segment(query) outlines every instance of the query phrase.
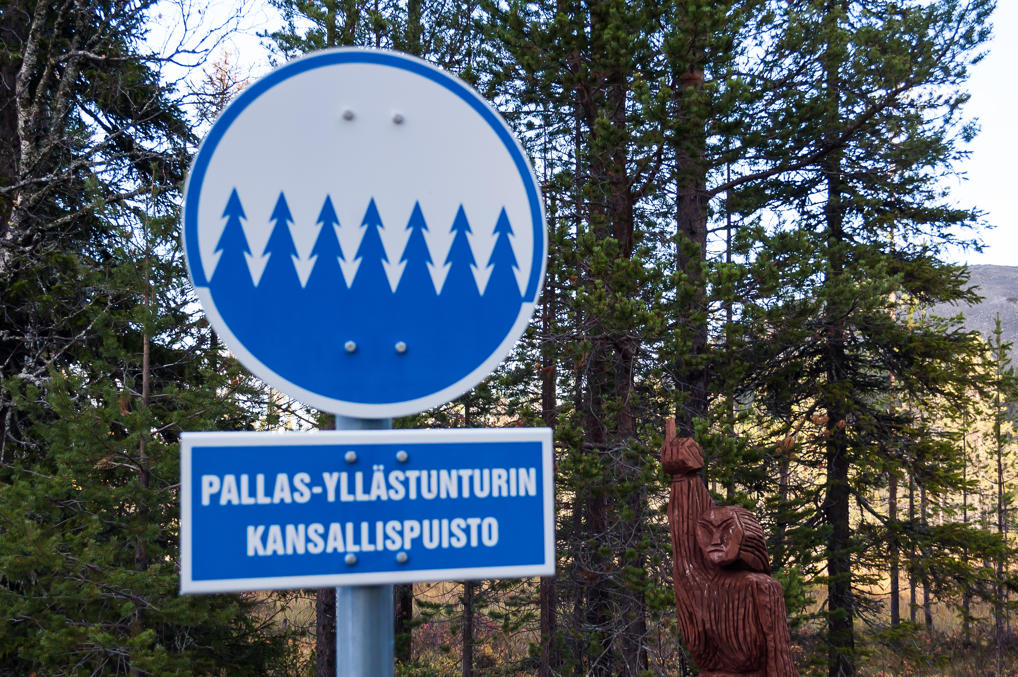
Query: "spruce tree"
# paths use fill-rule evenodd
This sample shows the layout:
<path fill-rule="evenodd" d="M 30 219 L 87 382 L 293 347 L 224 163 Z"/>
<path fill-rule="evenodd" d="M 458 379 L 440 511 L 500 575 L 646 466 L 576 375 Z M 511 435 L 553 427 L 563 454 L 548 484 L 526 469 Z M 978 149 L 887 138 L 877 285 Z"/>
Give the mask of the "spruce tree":
<path fill-rule="evenodd" d="M 148 53 L 142 40 L 153 3 L 58 3 L 8 2 L 0 16 L 4 36 L 0 56 L 5 81 L 19 84 L 0 91 L 0 124 L 9 143 L 0 145 L 0 353 L 0 606 L 5 620 L 0 635 L 0 674 L 282 674 L 290 671 L 285 635 L 262 623 L 252 599 L 233 596 L 183 597 L 178 596 L 179 431 L 190 429 L 242 429 L 252 424 L 249 402 L 255 393 L 235 363 L 221 354 L 206 323 L 196 314 L 178 243 L 176 209 L 193 139 L 181 102 L 160 77 L 161 56 Z"/>
<path fill-rule="evenodd" d="M 910 324 L 895 309 L 967 296 L 962 271 L 938 263 L 939 248 L 975 222 L 973 213 L 946 207 L 937 185 L 970 130 L 958 116 L 966 65 L 983 39 L 989 3 L 839 1 L 788 4 L 743 0 L 659 3 L 485 2 L 463 14 L 461 4 L 413 2 L 404 4 L 280 3 L 294 20 L 280 46 L 292 53 L 320 45 L 369 44 L 400 47 L 456 68 L 506 110 L 543 175 L 552 250 L 541 324 L 496 379 L 503 402 L 557 425 L 561 573 L 553 597 L 542 590 L 541 673 L 630 674 L 655 665 L 645 651 L 647 630 L 670 613 L 666 566 L 667 536 L 652 506 L 664 489 L 656 477 L 655 433 L 668 413 L 677 413 L 683 433 L 700 437 L 708 457 L 705 480 L 727 500 L 746 502 L 774 525 L 772 550 L 788 595 L 802 602 L 802 578 L 827 585 L 828 672 L 847 675 L 854 671 L 854 618 L 870 603 L 854 596 L 864 570 L 887 565 L 869 546 L 891 541 L 923 567 L 945 562 L 959 540 L 927 523 L 870 513 L 854 522 L 849 507 L 870 505 L 885 483 L 918 480 L 915 497 L 940 502 L 960 483 L 955 440 L 929 423 L 949 406 L 958 409 L 967 384 L 963 367 L 974 355 L 970 337 L 952 327 Z M 483 43 L 465 36 L 446 51 L 441 38 L 476 18 L 483 24 Z M 539 364 L 540 384 L 516 376 L 518 364 Z M 712 232 L 727 234 L 723 257 L 712 255 Z M 818 468 L 824 476 L 820 488 L 796 480 Z M 431 415 L 452 422 L 459 403 Z"/>
<path fill-rule="evenodd" d="M 175 213 L 138 218 L 112 207 L 101 214 L 108 219 L 109 239 L 100 261 L 81 257 L 78 277 L 58 283 L 81 285 L 91 302 L 83 312 L 89 338 L 66 346 L 64 368 L 53 365 L 41 381 L 16 377 L 5 382 L 26 425 L 0 475 L 0 607 L 8 621 L 0 638 L 0 671 L 9 674 L 135 674 L 186 675 L 215 671 L 239 675 L 286 674 L 291 668 L 286 635 L 259 620 L 260 608 L 254 598 L 235 595 L 178 596 L 179 434 L 182 430 L 249 429 L 256 411 L 241 403 L 255 394 L 236 363 L 222 356 L 207 327 L 200 329 L 179 256 L 165 256 L 177 246 Z"/>
<path fill-rule="evenodd" d="M 656 4 L 600 3 L 510 3 L 506 8 L 490 7 L 491 52 L 484 66 L 496 74 L 490 81 L 500 96 L 515 101 L 514 119 L 541 124 L 541 135 L 531 147 L 554 180 L 545 183 L 546 199 L 555 203 L 551 254 L 557 286 L 559 343 L 546 334 L 548 362 L 562 364 L 556 437 L 560 450 L 557 478 L 564 517 L 558 533 L 561 568 L 554 587 L 558 598 L 542 606 L 542 627 L 557 628 L 557 637 L 543 638 L 542 674 L 548 674 L 553 664 L 566 673 L 634 675 L 651 668 L 647 636 L 671 596 L 659 577 L 668 536 L 650 509 L 651 498 L 660 490 L 653 453 L 653 426 L 668 414 L 655 372 L 653 345 L 664 332 L 662 295 L 666 273 L 654 245 L 670 238 L 662 230 L 662 206 L 651 199 L 664 181 L 661 102 L 663 78 L 657 43 L 667 9 Z"/>
<path fill-rule="evenodd" d="M 155 3 L 107 1 L 86 5 L 49 5 L 31 0 L 6 3 L 0 17 L 0 70 L 7 85 L 0 89 L 0 130 L 6 143 L 0 144 L 0 301 L 3 305 L 0 323 L 0 381 L 19 374 L 42 381 L 50 365 L 59 364 L 65 348 L 88 327 L 79 323 L 84 290 L 66 282 L 79 274 L 78 254 L 100 248 L 107 226 L 95 213 L 104 205 L 127 205 L 140 186 L 155 184 L 157 195 L 172 194 L 184 175 L 188 158 L 184 149 L 194 139 L 169 89 L 160 86 L 158 70 L 164 59 L 146 51 L 139 39 L 146 29 L 147 9 Z M 22 426 L 30 425 L 11 402 L 11 394 L 0 383 L 0 461 L 11 461 L 11 444 L 24 437 Z"/>
<path fill-rule="evenodd" d="M 992 555 L 993 565 L 992 605 L 993 611 L 993 632 L 996 674 L 1004 674 L 1007 637 L 1007 620 L 1015 604 L 1008 598 L 1016 580 L 1009 564 L 1014 560 L 1016 550 L 1008 538 L 1009 526 L 1013 521 L 1010 513 L 1014 512 L 1015 494 L 1013 484 L 1015 476 L 1014 455 L 1010 450 L 1014 437 L 1015 402 L 1018 398 L 1018 380 L 1010 363 L 1011 344 L 1004 341 L 999 312 L 995 318 L 995 326 L 989 342 L 990 373 L 991 449 L 993 500 L 996 533 L 999 540 L 997 551 Z"/>
<path fill-rule="evenodd" d="M 754 364 L 767 365 L 760 373 L 772 403 L 793 393 L 799 415 L 815 422 L 801 434 L 800 463 L 824 469 L 824 480 L 814 499 L 821 507 L 823 529 L 812 540 L 826 564 L 828 672 L 833 677 L 855 674 L 857 657 L 854 619 L 864 609 L 855 592 L 867 541 L 851 524 L 851 500 L 866 500 L 885 474 L 887 460 L 874 454 L 874 440 L 897 440 L 880 446 L 902 450 L 895 462 L 911 470 L 934 467 L 927 459 L 940 454 L 921 422 L 939 397 L 960 405 L 971 378 L 975 347 L 972 337 L 951 327 L 912 323 L 895 318 L 895 303 L 923 304 L 967 298 L 964 270 L 940 262 L 943 248 L 975 223 L 975 213 L 951 207 L 937 188 L 939 177 L 950 173 L 957 146 L 969 133 L 958 115 L 966 69 L 986 35 L 986 19 L 992 3 L 970 3 L 963 7 L 951 2 L 902 5 L 840 1 L 818 4 L 808 11 L 788 10 L 789 34 L 802 38 L 796 49 L 817 86 L 806 98 L 814 111 L 817 142 L 830 149 L 802 174 L 784 182 L 781 190 L 795 203 L 794 237 L 775 232 L 768 259 L 784 261 L 790 292 L 778 311 Z M 893 396 L 912 401 L 920 409 L 888 416 L 888 399 Z"/>

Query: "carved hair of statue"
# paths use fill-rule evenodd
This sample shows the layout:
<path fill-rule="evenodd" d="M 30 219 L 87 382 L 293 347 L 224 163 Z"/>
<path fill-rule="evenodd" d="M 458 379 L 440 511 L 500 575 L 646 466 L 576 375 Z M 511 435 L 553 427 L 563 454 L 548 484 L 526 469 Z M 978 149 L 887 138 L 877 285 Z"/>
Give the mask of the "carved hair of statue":
<path fill-rule="evenodd" d="M 710 507 L 700 517 L 696 526 L 696 539 L 706 562 L 710 565 L 722 568 L 747 570 L 758 573 L 769 574 L 770 568 L 763 529 L 754 515 L 746 509 L 735 506 Z"/>

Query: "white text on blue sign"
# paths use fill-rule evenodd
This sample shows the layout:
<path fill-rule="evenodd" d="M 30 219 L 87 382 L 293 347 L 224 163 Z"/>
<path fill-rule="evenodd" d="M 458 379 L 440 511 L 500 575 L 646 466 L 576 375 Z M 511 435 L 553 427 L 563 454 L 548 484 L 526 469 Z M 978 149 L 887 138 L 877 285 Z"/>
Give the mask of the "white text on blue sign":
<path fill-rule="evenodd" d="M 552 574 L 550 430 L 498 431 L 370 431 L 288 435 L 265 433 L 186 434 L 183 448 L 182 591 L 191 592 L 290 587 L 300 578 L 302 587 L 320 584 L 326 576 L 333 584 Z M 427 441 L 412 441 L 413 434 L 425 432 Z"/>

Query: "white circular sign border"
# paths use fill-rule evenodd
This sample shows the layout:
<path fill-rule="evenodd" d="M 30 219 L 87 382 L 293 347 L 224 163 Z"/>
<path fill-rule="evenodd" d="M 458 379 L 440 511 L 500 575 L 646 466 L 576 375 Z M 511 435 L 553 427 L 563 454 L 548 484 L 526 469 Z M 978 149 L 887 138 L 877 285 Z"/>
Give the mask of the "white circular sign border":
<path fill-rule="evenodd" d="M 521 145 L 501 116 L 481 95 L 460 79 L 417 57 L 393 51 L 356 48 L 340 48 L 316 52 L 278 67 L 246 89 L 224 109 L 199 147 L 185 183 L 182 220 L 182 241 L 187 268 L 194 288 L 210 322 L 242 364 L 269 385 L 307 404 L 328 412 L 350 417 L 375 419 L 411 415 L 446 403 L 468 391 L 493 372 L 508 355 L 525 330 L 534 312 L 546 272 L 548 240 L 543 202 L 537 180 L 529 160 Z M 215 306 L 201 260 L 198 233 L 198 207 L 202 185 L 209 164 L 223 135 L 238 116 L 263 93 L 280 82 L 313 69 L 344 64 L 366 64 L 398 68 L 428 79 L 455 94 L 481 116 L 503 143 L 519 173 L 527 195 L 533 239 L 530 272 L 517 319 L 500 344 L 480 365 L 458 381 L 434 393 L 410 400 L 381 403 L 363 403 L 331 398 L 309 390 L 282 377 L 254 356 L 233 333 Z"/>

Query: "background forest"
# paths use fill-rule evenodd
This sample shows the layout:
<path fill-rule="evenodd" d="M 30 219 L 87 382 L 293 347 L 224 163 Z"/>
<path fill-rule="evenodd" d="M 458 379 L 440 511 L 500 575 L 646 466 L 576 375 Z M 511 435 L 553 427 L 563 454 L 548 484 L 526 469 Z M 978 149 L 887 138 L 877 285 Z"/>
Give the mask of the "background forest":
<path fill-rule="evenodd" d="M 966 269 L 945 262 L 947 247 L 977 246 L 979 207 L 958 208 L 945 188 L 976 129 L 964 114 L 966 79 L 990 35 L 993 0 L 327 0 L 271 0 L 284 22 L 264 39 L 281 61 L 315 49 L 346 45 L 394 48 L 429 59 L 467 80 L 498 107 L 525 144 L 542 184 L 552 248 L 541 306 L 511 359 L 482 386 L 448 406 L 397 422 L 400 427 L 549 426 L 556 432 L 557 578 L 397 586 L 397 672 L 406 675 L 695 675 L 675 626 L 666 515 L 668 484 L 657 457 L 667 416 L 706 450 L 705 481 L 718 500 L 753 509 L 766 527 L 774 574 L 784 586 L 796 658 L 802 675 L 1018 675 L 1018 637 L 1015 633 L 1015 381 L 1004 331 L 972 332 L 946 315 L 978 297 Z M 184 272 L 176 219 L 188 163 L 210 121 L 246 83 L 243 63 L 213 56 L 234 23 L 200 22 L 201 6 L 144 0 L 0 0 L 0 616 L 0 675 L 330 675 L 332 591 L 178 597 L 177 593 L 178 436 L 181 431 L 329 427 L 330 420 L 268 390 L 239 366 L 206 325 Z M 149 30 L 165 14 L 178 18 L 178 41 L 151 46 Z"/>

